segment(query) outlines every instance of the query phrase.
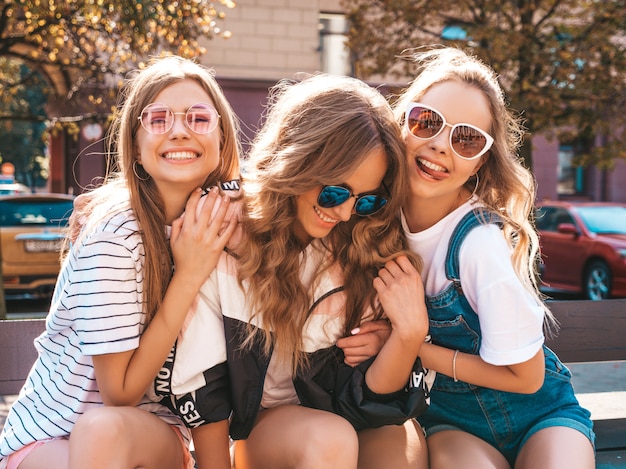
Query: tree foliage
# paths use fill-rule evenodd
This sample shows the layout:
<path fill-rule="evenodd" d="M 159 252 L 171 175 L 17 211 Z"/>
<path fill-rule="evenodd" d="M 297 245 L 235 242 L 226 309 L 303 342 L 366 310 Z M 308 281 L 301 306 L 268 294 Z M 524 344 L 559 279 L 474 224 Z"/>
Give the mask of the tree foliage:
<path fill-rule="evenodd" d="M 626 158 L 626 2 L 622 0 L 463 0 L 342 0 L 351 24 L 348 41 L 358 76 L 365 78 L 378 74 L 390 74 L 406 81 L 416 73 L 410 62 L 399 58 L 405 51 L 430 43 L 455 45 L 479 56 L 496 70 L 513 109 L 522 112 L 529 132 L 549 132 L 556 129 L 561 140 L 581 144 L 581 163 L 609 167 L 616 158 Z"/>
<path fill-rule="evenodd" d="M 226 15 L 212 3 L 205 0 L 63 0 L 6 0 L 0 10 L 0 56 L 20 59 L 33 68 L 47 70 L 54 68 L 62 71 L 68 68 L 78 69 L 83 75 L 110 72 L 117 73 L 136 66 L 138 61 L 152 54 L 167 50 L 186 57 L 194 57 L 205 52 L 199 42 L 199 38 L 222 36 L 228 37 L 229 33 L 221 31 L 217 22 Z M 218 0 L 222 7 L 233 8 L 235 3 L 231 0 Z"/>

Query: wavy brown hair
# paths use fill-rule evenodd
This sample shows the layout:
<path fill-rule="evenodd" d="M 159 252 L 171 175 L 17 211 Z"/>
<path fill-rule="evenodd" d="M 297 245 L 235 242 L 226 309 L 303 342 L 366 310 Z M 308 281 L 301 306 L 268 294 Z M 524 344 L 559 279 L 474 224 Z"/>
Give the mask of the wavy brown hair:
<path fill-rule="evenodd" d="M 352 216 L 348 222 L 338 224 L 321 243 L 330 253 L 331 263 L 338 263 L 343 270 L 346 297 L 344 330 L 346 334 L 361 322 L 362 315 L 368 306 L 372 307 L 376 318 L 381 317 L 382 311 L 376 304 L 372 281 L 385 262 L 401 253 L 407 254 L 401 227 L 397 216 L 408 192 L 405 152 L 400 129 L 386 100 L 379 92 L 357 79 L 321 74 L 307 77 L 300 81 L 282 81 L 271 90 L 269 108 L 264 125 L 254 140 L 243 174 L 244 206 L 243 225 L 244 239 L 237 253 L 240 260 L 239 280 L 249 282 L 248 300 L 263 327 L 265 350 L 269 353 L 272 342 L 269 331 L 274 331 L 273 339 L 282 358 L 294 358 L 294 370 L 306 362 L 302 349 L 302 333 L 312 301 L 300 278 L 304 247 L 293 232 L 297 213 L 295 200 L 298 195 L 321 186 L 343 183 L 375 149 L 382 149 L 387 158 L 388 168 L 383 180 L 389 191 L 390 201 L 381 211 L 370 217 Z M 253 340 L 257 332 L 251 330 L 247 340 Z M 319 266 L 318 274 L 323 271 L 326 266 Z"/>
<path fill-rule="evenodd" d="M 465 184 L 470 193 L 474 192 L 487 207 L 500 215 L 504 223 L 503 233 L 512 250 L 512 261 L 518 277 L 530 293 L 543 305 L 543 298 L 538 288 L 537 266 L 540 258 L 538 236 L 534 226 L 534 210 L 536 183 L 533 174 L 524 166 L 518 152 L 525 130 L 519 117 L 508 108 L 503 90 L 493 69 L 474 56 L 455 48 L 445 47 L 435 47 L 422 50 L 404 57 L 418 64 L 418 75 L 394 104 L 394 112 L 399 123 L 404 126 L 405 111 L 409 102 L 416 102 L 435 85 L 449 81 L 456 81 L 475 87 L 485 95 L 489 104 L 492 124 L 490 129 L 486 129 L 494 139 L 494 144 L 483 158 L 483 163 L 478 172 L 479 184 L 473 177 Z M 548 330 L 556 326 L 556 320 L 544 304 Z"/>
<path fill-rule="evenodd" d="M 164 202 L 152 178 L 140 179 L 132 170 L 137 157 L 135 136 L 140 125 L 139 117 L 144 107 L 148 104 L 164 89 L 173 84 L 186 79 L 194 80 L 209 94 L 220 117 L 217 131 L 221 133 L 220 146 L 221 165 L 206 178 L 205 187 L 224 181 L 239 177 L 240 144 L 238 138 L 239 127 L 236 117 L 216 80 L 212 71 L 190 60 L 175 56 L 153 60 L 145 69 L 136 71 L 126 80 L 119 96 L 119 103 L 115 118 L 108 132 L 108 156 L 113 162 L 113 170 L 107 175 L 103 184 L 89 193 L 82 195 L 70 222 L 70 233 L 83 229 L 82 234 L 87 233 L 103 219 L 118 211 L 132 209 L 139 223 L 145 253 L 144 266 L 144 296 L 145 310 L 150 320 L 160 305 L 170 280 L 172 271 L 172 261 L 165 229 Z M 190 194 L 195 188 L 189 187 Z"/>

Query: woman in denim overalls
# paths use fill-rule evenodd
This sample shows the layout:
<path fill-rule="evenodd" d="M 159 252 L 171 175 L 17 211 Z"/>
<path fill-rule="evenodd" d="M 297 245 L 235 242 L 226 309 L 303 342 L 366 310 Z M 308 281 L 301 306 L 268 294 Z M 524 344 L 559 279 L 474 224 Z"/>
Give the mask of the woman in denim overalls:
<path fill-rule="evenodd" d="M 515 153 L 522 136 L 521 125 L 506 108 L 504 98 L 493 71 L 473 57 L 453 48 L 438 48 L 412 56 L 421 68 L 418 76 L 396 104 L 396 116 L 403 125 L 410 169 L 410 194 L 401 216 L 410 247 L 424 259 L 423 274 L 433 344 L 423 344 L 421 355 L 424 365 L 438 373 L 431 394 L 431 407 L 419 420 L 427 434 L 431 468 L 594 468 L 593 432 L 589 412 L 578 404 L 573 391 L 570 372 L 544 344 L 544 329 L 556 324 L 536 288 L 535 261 L 538 255 L 538 240 L 530 219 L 535 194 L 533 176 L 520 163 Z"/>

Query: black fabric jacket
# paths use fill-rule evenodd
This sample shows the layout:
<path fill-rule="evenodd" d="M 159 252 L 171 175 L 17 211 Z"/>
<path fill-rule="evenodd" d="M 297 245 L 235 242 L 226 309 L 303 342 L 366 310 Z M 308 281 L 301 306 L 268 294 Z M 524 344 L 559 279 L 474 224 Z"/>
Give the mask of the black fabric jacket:
<path fill-rule="evenodd" d="M 301 405 L 335 413 L 345 418 L 358 430 L 392 424 L 402 424 L 407 420 L 421 415 L 428 407 L 428 391 L 424 379 L 424 371 L 418 358 L 414 365 L 412 375 L 406 388 L 391 394 L 376 394 L 367 387 L 364 374 L 374 359 L 373 358 L 353 368 L 345 364 L 343 353 L 336 345 L 308 354 L 309 366 L 295 375 L 294 384 Z M 231 437 L 236 440 L 248 438 L 260 409 L 265 376 L 271 356 L 265 355 L 258 343 L 244 350 L 237 346 L 241 341 L 246 327 L 245 323 L 235 319 L 224 317 L 224 323 L 227 339 L 227 351 L 233 413 L 230 426 Z"/>

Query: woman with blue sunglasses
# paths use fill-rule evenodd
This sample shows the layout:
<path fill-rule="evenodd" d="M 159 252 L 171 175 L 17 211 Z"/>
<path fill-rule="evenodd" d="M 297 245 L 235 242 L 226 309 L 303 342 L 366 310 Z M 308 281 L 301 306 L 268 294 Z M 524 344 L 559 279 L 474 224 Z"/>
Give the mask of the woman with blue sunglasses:
<path fill-rule="evenodd" d="M 214 273 L 199 292 L 197 313 L 190 318 L 173 357 L 172 387 L 185 392 L 172 397 L 175 408 L 188 410 L 183 418 L 201 426 L 207 368 L 200 363 L 212 345 L 202 341 L 204 318 L 214 314 L 223 318 L 232 397 L 231 436 L 234 440 L 234 462 L 237 468 L 426 468 L 425 440 L 413 419 L 427 408 L 425 373 L 417 357 L 428 327 L 417 257 L 406 250 L 398 217 L 407 184 L 402 137 L 386 99 L 377 91 L 356 79 L 318 74 L 296 82 L 281 81 L 273 90 L 265 123 L 253 143 L 244 168 L 242 184 L 243 208 L 239 239 L 221 259 Z M 336 345 L 337 340 L 347 335 L 358 335 L 357 344 L 343 353 Z M 203 451 L 204 443 L 196 430 L 194 440 L 197 455 Z M 358 329 L 363 325 L 370 332 L 360 338 Z M 351 367 L 343 360 L 361 364 Z M 399 290 L 410 292 L 404 296 L 398 295 Z"/>
<path fill-rule="evenodd" d="M 432 342 L 424 345 L 419 353 L 425 366 L 437 372 L 431 395 L 431 407 L 418 419 L 426 431 L 431 468 L 569 468 L 589 469 L 595 467 L 592 424 L 588 411 L 578 404 L 572 386 L 570 372 L 544 344 L 544 328 L 549 331 L 555 322 L 538 292 L 535 265 L 538 254 L 538 239 L 531 220 L 535 194 L 533 177 L 516 155 L 523 129 L 508 108 L 494 72 L 479 60 L 454 48 L 436 48 L 412 56 L 421 72 L 395 104 L 396 118 L 403 124 L 409 171 L 409 196 L 402 210 L 402 221 L 411 249 L 424 259 L 423 275 Z"/>

